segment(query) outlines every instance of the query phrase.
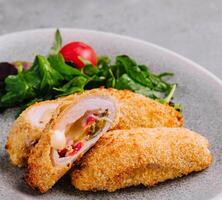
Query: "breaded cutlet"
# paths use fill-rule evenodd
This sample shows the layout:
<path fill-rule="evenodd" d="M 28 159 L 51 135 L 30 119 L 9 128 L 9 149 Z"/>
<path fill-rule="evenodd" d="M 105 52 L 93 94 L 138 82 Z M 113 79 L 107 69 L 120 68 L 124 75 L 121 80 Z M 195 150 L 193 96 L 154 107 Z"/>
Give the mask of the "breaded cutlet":
<path fill-rule="evenodd" d="M 122 130 L 117 130 L 106 133 L 88 153 L 84 156 L 80 162 L 80 166 L 71 174 L 72 183 L 77 189 L 87 191 L 106 190 L 112 192 L 118 189 L 141 184 L 148 186 L 152 186 L 160 182 L 170 179 L 183 176 L 195 171 L 199 171 L 208 167 L 212 162 L 212 156 L 208 148 L 209 145 L 207 139 L 197 133 L 184 128 L 163 128 L 143 129 Z"/>

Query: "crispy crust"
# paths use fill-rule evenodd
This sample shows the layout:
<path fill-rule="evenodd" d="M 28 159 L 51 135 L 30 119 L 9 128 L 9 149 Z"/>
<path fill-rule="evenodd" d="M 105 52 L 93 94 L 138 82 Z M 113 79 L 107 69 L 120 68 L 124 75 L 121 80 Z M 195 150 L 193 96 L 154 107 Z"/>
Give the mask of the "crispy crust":
<path fill-rule="evenodd" d="M 42 131 L 42 129 L 40 128 L 36 128 L 32 126 L 27 118 L 27 114 L 29 110 L 36 106 L 40 104 L 48 104 L 56 102 L 54 101 L 43 101 L 45 102 L 36 103 L 28 108 L 20 114 L 20 115 L 13 124 L 7 138 L 7 142 L 5 146 L 6 149 L 9 154 L 11 163 L 16 166 L 21 167 L 25 165 L 27 160 L 28 155 L 30 151 L 30 150 L 39 139 L 41 135 Z M 29 143 L 33 143 L 30 147 Z"/>
<path fill-rule="evenodd" d="M 34 127 L 32 125 L 29 121 L 27 114 L 33 107 L 38 106 L 44 104 L 49 104 L 59 102 L 63 107 L 69 105 L 75 97 L 77 95 L 71 95 L 66 97 L 60 98 L 57 100 L 49 100 L 41 102 L 36 103 L 29 107 L 20 114 L 20 115 L 13 124 L 10 130 L 5 147 L 10 157 L 10 160 L 12 164 L 16 166 L 21 167 L 25 166 L 27 163 L 28 156 L 32 147 L 37 143 L 41 136 L 43 129 Z"/>
<path fill-rule="evenodd" d="M 111 95 L 117 100 L 120 110 L 120 115 L 119 122 L 111 129 L 128 129 L 141 127 L 142 128 L 166 127 L 179 127 L 183 126 L 184 121 L 183 117 L 180 112 L 177 111 L 172 107 L 167 104 L 162 104 L 157 101 L 151 99 L 139 94 L 133 92 L 128 90 L 118 90 L 111 88 L 108 89 L 101 88 L 97 89 L 93 89 L 86 92 L 92 94 L 97 92 L 103 94 Z"/>
<path fill-rule="evenodd" d="M 212 156 L 208 149 L 208 140 L 196 133 L 184 128 L 156 128 L 152 129 L 117 130 L 109 132 L 102 137 L 97 143 L 82 159 L 80 167 L 72 173 L 71 177 L 73 185 L 80 190 L 106 190 L 112 192 L 118 189 L 141 184 L 148 186 L 152 186 L 160 182 L 182 176 L 192 172 L 202 170 L 208 167 L 212 162 Z"/>
<path fill-rule="evenodd" d="M 50 131 L 51 130 L 47 129 L 42 136 L 42 138 L 36 146 L 36 147 L 32 149 L 30 155 L 28 159 L 28 171 L 26 177 L 26 181 L 33 189 L 37 188 L 41 193 L 45 192 L 52 186 L 57 182 L 57 180 L 61 178 L 64 174 L 66 172 L 71 168 L 71 165 L 67 165 L 59 167 L 54 167 L 52 163 L 51 156 L 51 146 L 49 142 L 51 139 L 50 135 Z M 46 131 L 48 130 L 49 132 Z"/>
<path fill-rule="evenodd" d="M 29 123 L 24 115 L 20 115 L 20 116 L 13 125 L 8 136 L 7 141 L 5 147 L 10 157 L 10 160 L 13 165 L 20 167 L 24 166 L 26 163 L 28 155 L 32 146 L 27 145 L 27 143 L 31 143 L 34 145 L 41 135 L 41 129 L 32 127 L 30 123 Z"/>
<path fill-rule="evenodd" d="M 114 98 L 118 105 L 119 111 L 113 124 L 112 129 L 126 129 L 138 127 L 153 127 L 164 126 L 175 127 L 182 126 L 183 122 L 183 119 L 179 112 L 167 105 L 164 105 L 138 94 L 125 90 L 120 91 L 113 89 L 95 89 L 86 92 L 74 98 L 72 104 L 76 104 L 83 98 L 87 96 L 95 94 L 102 95 L 110 95 Z M 41 138 L 39 142 L 31 152 L 28 161 L 28 168 L 26 180 L 29 185 L 33 188 L 36 188 L 40 190 L 40 192 L 45 192 L 53 186 L 57 180 L 59 180 L 72 166 L 68 166 L 54 167 L 51 160 L 50 155 L 50 139 L 57 121 L 63 116 L 64 112 L 57 112 L 53 118 L 44 131 Z"/>

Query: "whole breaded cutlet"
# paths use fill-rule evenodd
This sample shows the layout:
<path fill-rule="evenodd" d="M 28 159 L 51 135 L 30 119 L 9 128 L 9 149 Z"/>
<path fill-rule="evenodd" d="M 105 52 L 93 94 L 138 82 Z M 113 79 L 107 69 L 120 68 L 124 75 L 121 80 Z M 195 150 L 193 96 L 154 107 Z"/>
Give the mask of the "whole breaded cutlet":
<path fill-rule="evenodd" d="M 169 179 L 172 179 L 186 175 L 194 171 L 199 171 L 208 167 L 212 162 L 212 156 L 208 148 L 208 142 L 206 138 L 194 132 L 184 128 L 156 128 L 152 129 L 143 129 L 121 130 L 112 131 L 105 134 L 89 152 L 82 158 L 80 167 L 72 173 L 71 177 L 73 185 L 80 190 L 94 190 L 106 190 L 112 192 L 118 189 L 141 184 L 147 186 L 151 186 Z"/>

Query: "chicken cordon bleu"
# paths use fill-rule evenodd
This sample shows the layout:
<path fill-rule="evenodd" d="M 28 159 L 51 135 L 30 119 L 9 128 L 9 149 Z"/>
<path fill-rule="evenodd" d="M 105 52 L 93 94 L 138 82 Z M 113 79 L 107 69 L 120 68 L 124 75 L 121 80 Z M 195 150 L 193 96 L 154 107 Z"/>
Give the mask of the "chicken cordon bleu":
<path fill-rule="evenodd" d="M 117 130 L 106 133 L 97 143 L 82 159 L 79 168 L 73 172 L 71 176 L 73 185 L 78 189 L 87 191 L 106 190 L 112 192 L 118 189 L 141 184 L 147 186 L 151 186 L 169 179 L 172 179 L 186 175 L 194 171 L 199 171 L 208 167 L 212 161 L 212 156 L 208 148 L 208 142 L 206 138 L 194 132 L 184 128 L 154 128 L 152 129 L 143 129 Z"/>
<path fill-rule="evenodd" d="M 41 192 L 45 192 L 54 185 L 56 181 L 66 173 L 71 167 L 74 161 L 80 158 L 90 147 L 94 145 L 97 141 L 104 133 L 118 122 L 119 112 L 116 101 L 111 96 L 103 95 L 99 94 L 83 94 L 75 98 L 71 104 L 59 113 L 59 107 L 57 110 L 58 114 L 56 118 L 55 114 L 43 132 L 38 144 L 32 149 L 28 161 L 28 168 L 26 180 L 29 185 L 34 188 L 38 188 Z"/>
<path fill-rule="evenodd" d="M 74 161 L 81 157 L 106 131 L 114 129 L 126 129 L 140 127 L 158 127 L 162 126 L 177 127 L 183 125 L 183 119 L 179 112 L 169 106 L 164 105 L 138 94 L 128 91 L 120 91 L 113 89 L 94 89 L 96 90 L 91 90 L 75 97 L 72 104 L 66 107 L 62 112 L 58 112 L 50 122 L 42 134 L 42 136 L 39 142 L 31 152 L 28 161 L 28 170 L 26 179 L 29 185 L 40 190 L 41 192 L 45 192 L 53 186 L 57 180 L 67 172 L 71 167 Z M 115 116 L 111 120 L 110 116 Z"/>
<path fill-rule="evenodd" d="M 117 90 L 112 88 L 108 89 L 99 88 L 87 91 L 83 94 L 91 94 L 98 93 L 112 96 L 118 102 L 118 106 L 120 110 L 119 123 L 113 128 L 118 129 L 125 129 L 143 127 L 159 127 L 163 126 L 168 127 L 179 127 L 183 125 L 183 118 L 180 113 L 173 108 L 168 105 L 163 105 L 156 101 L 150 99 L 141 95 L 137 94 L 127 90 Z M 14 123 L 10 131 L 7 142 L 6 148 L 10 156 L 10 159 L 13 165 L 21 166 L 25 165 L 31 148 L 37 143 L 46 125 L 51 119 L 54 112 L 58 106 L 62 103 L 64 107 L 70 104 L 79 94 L 75 94 L 66 97 L 55 100 L 41 102 L 33 105 L 26 109 L 19 117 Z"/>

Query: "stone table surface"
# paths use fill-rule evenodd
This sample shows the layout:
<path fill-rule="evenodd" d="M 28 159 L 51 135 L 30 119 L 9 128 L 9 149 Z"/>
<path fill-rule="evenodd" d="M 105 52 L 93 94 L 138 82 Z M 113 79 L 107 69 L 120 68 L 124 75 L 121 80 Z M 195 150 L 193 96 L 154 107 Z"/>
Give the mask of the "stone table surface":
<path fill-rule="evenodd" d="M 63 27 L 91 29 L 117 33 L 142 39 L 160 45 L 183 55 L 191 59 L 200 64 L 212 72 L 220 78 L 222 78 L 222 1 L 220 0 L 157 0 L 67 0 L 0 0 L 0 34 L 6 34 L 11 32 L 38 28 L 59 27 Z"/>

